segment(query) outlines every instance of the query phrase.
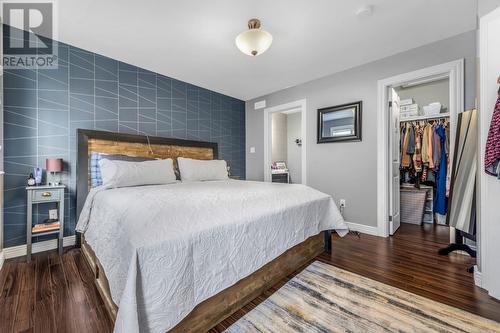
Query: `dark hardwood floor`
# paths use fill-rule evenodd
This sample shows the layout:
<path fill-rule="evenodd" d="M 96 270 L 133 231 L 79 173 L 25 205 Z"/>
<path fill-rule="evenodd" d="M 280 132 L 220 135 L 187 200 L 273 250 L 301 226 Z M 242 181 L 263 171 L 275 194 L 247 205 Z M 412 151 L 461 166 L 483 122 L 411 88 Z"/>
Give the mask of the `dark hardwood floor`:
<path fill-rule="evenodd" d="M 447 246 L 449 242 L 449 227 L 427 224 L 422 226 L 403 224 L 393 237 L 384 238 L 362 234 L 358 237 L 352 233 L 343 238 L 333 235 L 333 250 L 331 254 L 324 253 L 317 257 L 318 260 L 378 281 L 470 312 L 493 320 L 500 321 L 500 302 L 492 298 L 483 290 L 475 286 L 472 274 L 467 272 L 467 268 L 476 263 L 474 259 L 466 255 L 453 253 L 448 256 L 441 256 L 437 254 L 438 249 Z M 214 328 L 211 332 L 221 332 L 250 310 L 263 301 L 278 289 L 297 273 L 296 272 L 278 285 L 265 292 L 245 307 Z"/>
<path fill-rule="evenodd" d="M 316 259 L 350 271 L 440 302 L 448 304 L 485 317 L 500 321 L 500 303 L 491 298 L 482 290 L 474 285 L 472 274 L 466 273 L 466 268 L 475 262 L 473 258 L 456 254 L 443 257 L 437 255 L 437 250 L 448 243 L 448 228 L 440 226 L 417 226 L 404 224 L 395 236 L 386 239 L 367 235 L 356 236 L 351 234 L 342 239 L 334 235 L 334 251 L 330 254 L 324 253 Z M 93 276 L 83 257 L 78 249 L 67 249 L 61 258 L 54 252 L 33 255 L 33 261 L 29 264 L 22 258 L 7 261 L 0 272 L 0 332 L 112 332 L 112 324 L 106 314 L 104 306 L 93 283 Z M 210 331 L 220 332 L 265 299 L 285 283 L 293 275 L 286 278 Z"/>
<path fill-rule="evenodd" d="M 66 250 L 62 257 L 58 256 L 56 251 L 34 254 L 31 262 L 27 264 L 24 258 L 6 261 L 0 273 L 0 332 L 112 332 L 112 324 L 108 317 L 103 303 L 93 283 L 93 275 L 85 260 L 78 249 Z"/>
<path fill-rule="evenodd" d="M 490 297 L 485 291 L 474 284 L 473 275 L 466 270 L 477 261 L 467 255 L 453 253 L 448 256 L 441 256 L 437 254 L 438 249 L 445 247 L 449 244 L 449 228 L 445 226 L 431 225 L 417 226 L 403 223 L 395 236 L 383 239 L 377 237 L 362 235 L 360 240 L 351 236 L 336 242 L 335 252 L 331 256 L 321 255 L 320 260 L 327 262 L 344 269 L 405 290 L 500 322 L 500 302 Z"/>

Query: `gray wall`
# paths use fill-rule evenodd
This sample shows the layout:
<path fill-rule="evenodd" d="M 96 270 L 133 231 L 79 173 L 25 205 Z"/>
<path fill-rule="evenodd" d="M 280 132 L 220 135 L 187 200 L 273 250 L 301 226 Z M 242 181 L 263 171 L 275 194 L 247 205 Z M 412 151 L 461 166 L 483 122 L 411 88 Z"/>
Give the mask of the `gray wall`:
<path fill-rule="evenodd" d="M 301 115 L 300 111 L 295 113 L 287 114 L 286 118 L 287 120 L 287 165 L 289 170 L 290 178 L 292 183 L 301 183 L 302 179 L 301 175 L 302 169 L 301 162 L 302 164 L 301 154 L 302 146 L 297 145 L 295 141 L 297 138 L 301 138 Z"/>
<path fill-rule="evenodd" d="M 285 114 L 279 113 L 272 113 L 272 153 L 271 158 L 272 162 L 283 161 L 287 162 L 287 119 Z"/>
<path fill-rule="evenodd" d="M 307 98 L 307 179 L 308 185 L 331 195 L 337 200 L 341 198 L 346 199 L 345 220 L 376 227 L 376 197 L 377 129 L 376 123 L 377 99 L 377 81 L 388 77 L 458 59 L 465 58 L 465 92 L 466 108 L 474 107 L 475 89 L 476 31 L 471 31 L 460 35 L 414 49 L 367 64 L 258 98 L 246 102 L 246 177 L 251 180 L 264 180 L 263 166 L 263 110 L 254 110 L 253 106 L 255 102 L 265 99 L 268 107 Z M 316 132 L 317 108 L 363 100 L 363 142 L 316 144 Z M 256 153 L 249 154 L 249 147 L 256 147 Z"/>
<path fill-rule="evenodd" d="M 478 0 L 478 16 L 481 17 L 487 14 L 493 10 L 498 7 L 500 7 L 500 0 Z"/>
<path fill-rule="evenodd" d="M 409 87 L 405 88 L 396 88 L 397 93 L 401 100 L 411 98 L 419 105 L 419 109 L 422 113 L 422 107 L 427 105 L 433 102 L 440 102 L 442 106 L 442 112 L 448 112 L 449 102 L 449 80 L 447 79 Z"/>

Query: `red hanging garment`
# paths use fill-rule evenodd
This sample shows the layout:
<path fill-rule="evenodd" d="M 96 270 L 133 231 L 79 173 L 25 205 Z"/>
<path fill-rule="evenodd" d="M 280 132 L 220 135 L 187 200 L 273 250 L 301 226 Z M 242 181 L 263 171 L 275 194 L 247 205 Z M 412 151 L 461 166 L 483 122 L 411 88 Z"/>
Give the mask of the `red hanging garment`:
<path fill-rule="evenodd" d="M 485 157 L 485 172 L 489 174 L 494 176 L 498 176 L 498 164 L 500 160 L 500 89 L 499 92 L 492 118 L 486 144 Z"/>

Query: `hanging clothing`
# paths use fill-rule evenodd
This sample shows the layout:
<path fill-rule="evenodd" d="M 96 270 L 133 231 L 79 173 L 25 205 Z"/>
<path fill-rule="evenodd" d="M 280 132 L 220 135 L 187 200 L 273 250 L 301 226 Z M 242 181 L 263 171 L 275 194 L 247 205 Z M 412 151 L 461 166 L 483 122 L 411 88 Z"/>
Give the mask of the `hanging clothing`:
<path fill-rule="evenodd" d="M 439 126 L 433 126 L 433 159 L 435 172 L 439 170 L 439 168 L 441 160 L 441 138 L 439 134 L 438 136 L 437 130 Z M 443 130 L 443 137 L 444 135 L 444 128 Z M 444 147 L 443 150 L 444 152 Z"/>
<path fill-rule="evenodd" d="M 403 167 L 409 167 L 411 163 L 411 158 L 409 154 L 408 153 L 409 140 L 410 140 L 409 126 L 407 125 L 405 126 L 402 152 L 401 165 Z"/>
<path fill-rule="evenodd" d="M 427 176 L 427 182 L 430 183 L 435 183 L 436 181 L 436 179 L 435 174 L 437 173 L 432 170 L 429 170 Z"/>
<path fill-rule="evenodd" d="M 428 137 L 428 126 L 426 125 L 423 126 L 422 140 L 421 144 L 422 148 L 421 149 L 421 153 L 422 163 L 424 164 L 429 163 L 428 150 L 428 142 L 429 144 Z"/>
<path fill-rule="evenodd" d="M 436 173 L 436 191 L 434 201 L 434 212 L 443 215 L 445 215 L 447 211 L 446 184 L 446 170 L 447 172 L 446 164 L 446 160 L 445 137 L 445 129 L 441 126 L 436 126 L 435 133 L 439 139 L 440 154 L 439 169 Z"/>
<path fill-rule="evenodd" d="M 416 172 L 421 172 L 422 170 L 422 161 L 421 146 L 421 142 L 422 138 L 423 128 L 417 125 L 414 130 L 415 132 L 415 148 L 413 158 L 413 162 L 414 168 Z"/>
<path fill-rule="evenodd" d="M 399 149 L 400 155 L 403 151 L 403 146 L 406 130 L 406 126 L 402 124 L 400 124 L 400 151 Z M 402 160 L 402 155 L 399 157 L 401 157 L 400 160 Z"/>
<path fill-rule="evenodd" d="M 429 183 L 435 183 L 435 174 L 439 169 L 441 162 L 441 157 L 442 151 L 448 159 L 447 148 L 449 144 L 449 135 L 446 135 L 447 128 L 443 125 L 447 122 L 438 125 L 436 121 L 432 120 L 433 125 L 422 121 L 418 123 L 412 122 L 402 123 L 400 127 L 400 144 L 401 152 L 400 178 L 402 183 L 413 183 L 415 187 L 419 187 L 420 182 Z M 443 131 L 444 143 L 442 146 L 440 136 L 435 132 L 438 127 Z M 444 170 L 446 176 L 449 170 Z M 447 165 L 450 163 L 446 162 L 442 165 Z"/>
<path fill-rule="evenodd" d="M 407 150 L 407 154 L 412 155 L 414 154 L 415 150 L 415 132 L 413 126 L 412 127 L 409 123 L 409 142 Z"/>
<path fill-rule="evenodd" d="M 421 181 L 423 182 L 426 182 L 427 180 L 428 171 L 428 167 L 425 165 L 424 164 L 422 173 L 421 177 Z"/>
<path fill-rule="evenodd" d="M 434 168 L 433 153 L 433 128 L 431 124 L 427 125 L 427 132 L 428 148 L 427 152 L 428 152 L 427 156 L 429 165 L 429 168 L 432 169 Z"/>
<path fill-rule="evenodd" d="M 500 89 L 499 92 L 493 113 L 489 131 L 486 143 L 485 158 L 485 171 L 486 173 L 500 178 L 500 172 L 499 174 L 500 166 L 500 112 Z"/>

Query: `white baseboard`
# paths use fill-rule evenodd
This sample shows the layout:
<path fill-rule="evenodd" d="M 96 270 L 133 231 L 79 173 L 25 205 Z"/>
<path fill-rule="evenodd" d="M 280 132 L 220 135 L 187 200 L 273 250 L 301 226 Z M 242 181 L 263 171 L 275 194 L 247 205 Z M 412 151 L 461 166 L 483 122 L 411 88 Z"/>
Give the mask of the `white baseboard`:
<path fill-rule="evenodd" d="M 3 264 L 5 260 L 4 253 L 3 249 L 1 252 L 0 250 L 0 271 L 2 268 Z"/>
<path fill-rule="evenodd" d="M 475 285 L 487 291 L 488 295 L 495 299 L 500 300 L 500 293 L 493 291 L 489 290 L 485 284 L 485 280 L 484 282 L 483 279 L 482 272 L 479 271 L 477 265 L 475 265 L 474 268 L 474 281 Z"/>
<path fill-rule="evenodd" d="M 478 269 L 477 265 L 475 265 L 474 268 L 474 279 L 475 285 L 481 288 L 483 288 L 482 278 L 482 274 Z"/>
<path fill-rule="evenodd" d="M 3 251 L 5 259 L 7 259 L 24 256 L 27 254 L 27 244 L 22 245 L 6 248 L 5 247 Z M 57 239 L 53 239 L 49 240 L 35 243 L 32 244 L 32 253 L 36 253 L 41 252 L 52 250 L 57 248 Z M 71 235 L 73 236 L 68 236 L 63 238 L 63 247 L 75 245 L 76 239 L 76 235 Z"/>
<path fill-rule="evenodd" d="M 490 296 L 496 299 L 496 300 L 500 300 L 500 293 L 494 292 L 492 292 L 488 290 L 488 292 L 489 296 Z"/>
<path fill-rule="evenodd" d="M 350 230 L 352 231 L 356 231 L 361 233 L 366 234 L 377 236 L 378 236 L 378 228 L 373 226 L 368 226 L 366 225 L 349 222 L 345 222 Z"/>

